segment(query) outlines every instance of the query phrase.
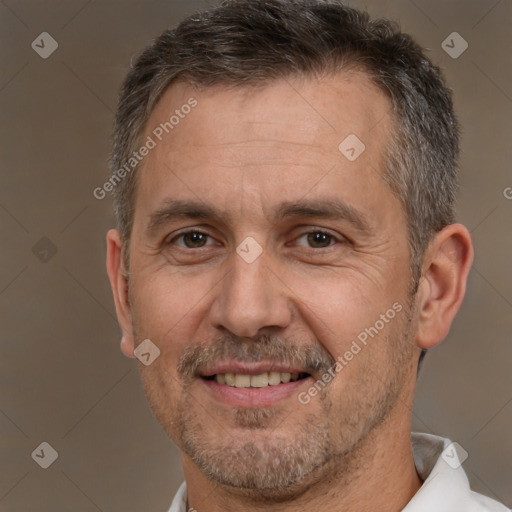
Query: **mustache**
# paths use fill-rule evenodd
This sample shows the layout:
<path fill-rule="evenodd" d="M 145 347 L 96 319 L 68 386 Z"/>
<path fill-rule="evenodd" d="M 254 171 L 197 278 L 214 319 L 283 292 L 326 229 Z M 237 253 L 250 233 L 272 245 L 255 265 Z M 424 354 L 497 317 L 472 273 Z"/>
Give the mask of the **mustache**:
<path fill-rule="evenodd" d="M 336 361 L 320 344 L 314 346 L 296 345 L 286 341 L 282 337 L 264 334 L 256 338 L 249 339 L 227 334 L 218 338 L 212 343 L 203 343 L 187 346 L 179 361 L 178 368 L 178 374 L 185 379 L 191 379 L 204 372 L 213 365 L 228 360 L 234 360 L 244 363 L 258 362 L 265 360 L 279 365 L 302 368 L 304 372 L 312 375 L 324 373 L 334 366 Z"/>

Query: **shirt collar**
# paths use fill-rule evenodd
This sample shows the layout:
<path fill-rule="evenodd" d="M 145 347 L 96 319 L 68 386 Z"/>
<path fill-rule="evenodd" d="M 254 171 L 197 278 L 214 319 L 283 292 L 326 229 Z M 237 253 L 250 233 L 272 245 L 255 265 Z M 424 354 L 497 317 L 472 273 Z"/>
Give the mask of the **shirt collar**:
<path fill-rule="evenodd" d="M 450 440 L 429 434 L 413 433 L 412 438 L 413 453 L 416 469 L 423 482 L 422 486 L 403 510 L 403 512 L 430 512 L 434 510 L 438 512 L 446 510 L 465 510 L 462 504 L 467 503 L 471 493 L 467 477 L 463 469 L 455 446 Z"/>

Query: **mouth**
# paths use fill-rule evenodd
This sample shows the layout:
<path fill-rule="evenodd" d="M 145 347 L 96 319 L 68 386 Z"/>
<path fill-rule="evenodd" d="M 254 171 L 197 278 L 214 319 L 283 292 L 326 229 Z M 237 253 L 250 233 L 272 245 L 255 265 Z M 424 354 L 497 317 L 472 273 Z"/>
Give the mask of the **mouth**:
<path fill-rule="evenodd" d="M 269 371 L 256 374 L 242 373 L 219 373 L 207 376 L 202 376 L 203 380 L 216 382 L 217 384 L 237 388 L 255 388 L 259 389 L 273 386 L 277 386 L 306 379 L 311 375 L 304 372 L 287 372 Z"/>
<path fill-rule="evenodd" d="M 295 367 L 268 362 L 244 363 L 234 361 L 225 362 L 213 366 L 199 374 L 200 380 L 204 385 L 210 396 L 215 400 L 230 407 L 243 408 L 261 408 L 277 406 L 282 400 L 289 399 L 298 393 L 301 388 L 313 380 L 311 373 L 305 372 L 303 368 Z"/>

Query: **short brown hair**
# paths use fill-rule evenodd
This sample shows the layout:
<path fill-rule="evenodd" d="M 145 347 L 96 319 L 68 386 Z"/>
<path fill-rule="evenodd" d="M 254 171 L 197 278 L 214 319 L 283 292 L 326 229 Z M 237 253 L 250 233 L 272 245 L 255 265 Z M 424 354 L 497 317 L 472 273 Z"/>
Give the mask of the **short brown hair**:
<path fill-rule="evenodd" d="M 122 86 L 114 131 L 114 146 L 111 162 L 112 173 L 121 168 L 138 147 L 149 116 L 164 91 L 173 83 L 183 82 L 206 87 L 220 84 L 243 87 L 269 83 L 280 78 L 295 76 L 314 76 L 341 71 L 350 67 L 362 69 L 391 100 L 393 107 L 394 128 L 388 149 L 384 179 L 400 200 L 407 218 L 413 279 L 417 287 L 424 251 L 435 233 L 454 221 L 454 206 L 457 189 L 457 165 L 459 150 L 459 131 L 450 93 L 438 68 L 432 64 L 418 45 L 394 23 L 383 19 L 371 19 L 368 14 L 330 0 L 227 0 L 219 6 L 188 17 L 176 27 L 165 31 L 140 56 L 131 68 Z M 133 223 L 137 174 L 134 170 L 114 187 L 114 206 L 119 229 L 125 244 L 129 240 Z"/>

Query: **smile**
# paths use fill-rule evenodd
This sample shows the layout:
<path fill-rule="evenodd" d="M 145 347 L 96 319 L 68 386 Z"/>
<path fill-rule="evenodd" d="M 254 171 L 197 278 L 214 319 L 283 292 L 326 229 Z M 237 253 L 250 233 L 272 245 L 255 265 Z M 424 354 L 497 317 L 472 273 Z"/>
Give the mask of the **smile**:
<path fill-rule="evenodd" d="M 285 384 L 309 377 L 309 374 L 305 373 L 273 372 L 264 372 L 256 375 L 252 375 L 240 373 L 221 373 L 205 378 L 208 380 L 213 380 L 219 384 L 239 388 L 264 388 L 270 386 L 276 386 L 281 384 Z"/>

